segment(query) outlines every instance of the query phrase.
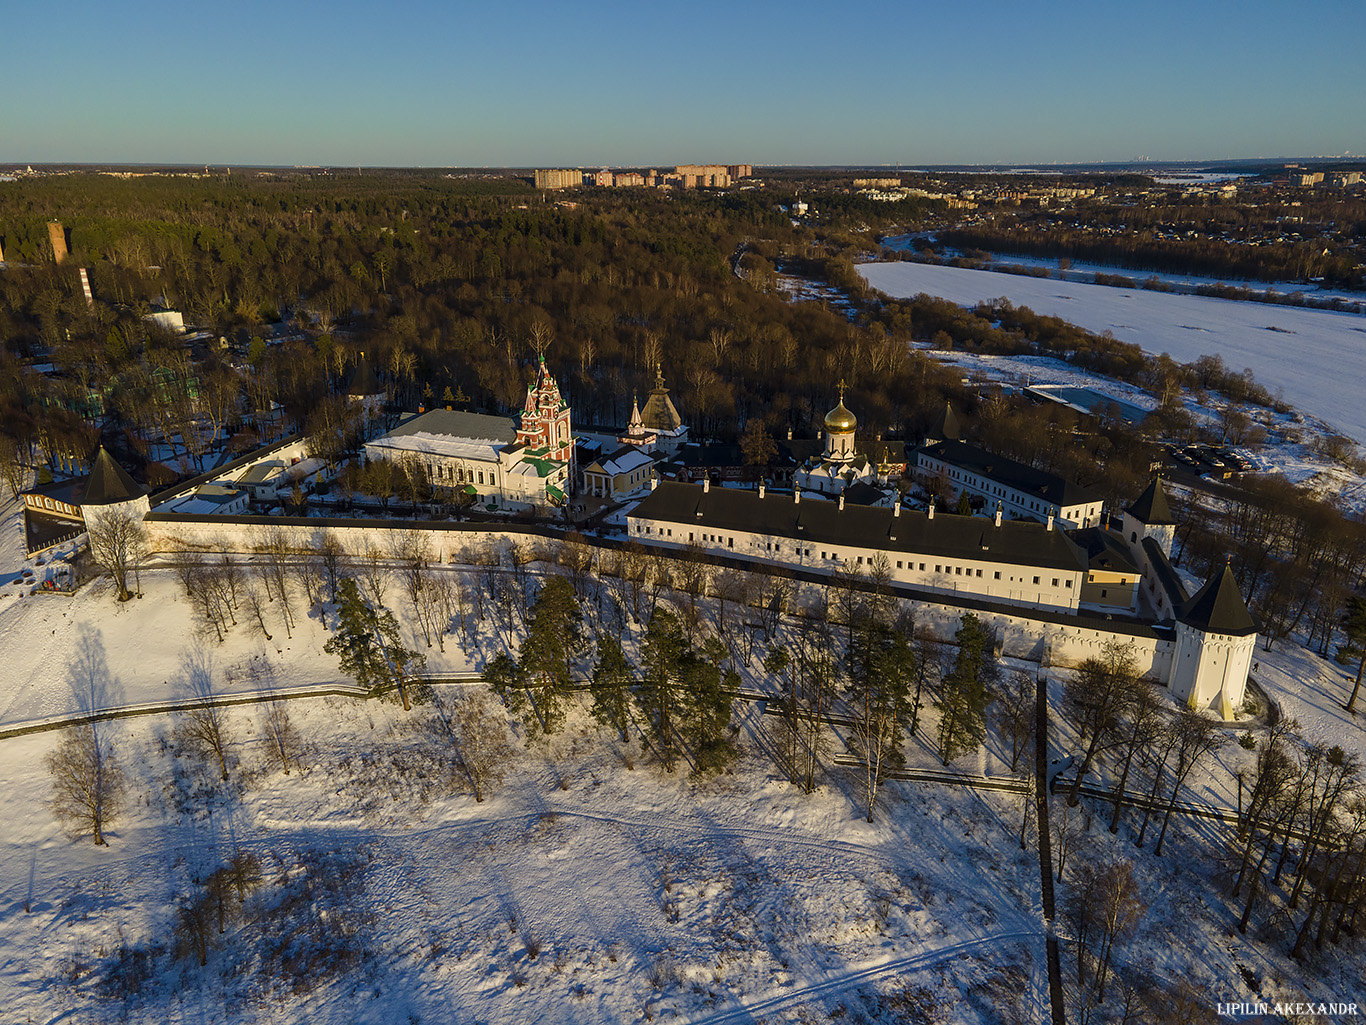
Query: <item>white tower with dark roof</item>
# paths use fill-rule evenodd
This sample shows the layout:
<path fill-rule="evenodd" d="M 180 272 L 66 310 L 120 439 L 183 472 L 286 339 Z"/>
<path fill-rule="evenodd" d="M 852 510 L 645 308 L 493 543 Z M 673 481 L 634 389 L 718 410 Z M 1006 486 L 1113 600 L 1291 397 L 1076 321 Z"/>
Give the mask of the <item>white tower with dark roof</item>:
<path fill-rule="evenodd" d="M 1243 701 L 1259 625 L 1241 595 L 1229 565 L 1225 564 L 1222 570 L 1213 573 L 1203 587 L 1178 610 L 1175 626 L 1176 641 L 1169 684 L 1173 696 L 1195 711 L 1213 708 L 1226 720 L 1231 720 Z"/>

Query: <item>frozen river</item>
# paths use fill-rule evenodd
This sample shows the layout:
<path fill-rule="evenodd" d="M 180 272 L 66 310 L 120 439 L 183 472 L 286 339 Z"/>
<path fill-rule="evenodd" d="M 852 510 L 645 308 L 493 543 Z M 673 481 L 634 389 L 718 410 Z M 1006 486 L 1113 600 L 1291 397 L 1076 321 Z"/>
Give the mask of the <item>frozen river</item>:
<path fill-rule="evenodd" d="M 871 286 L 892 297 L 908 297 L 922 292 L 966 306 L 1001 297 L 1041 314 L 1060 317 L 1095 333 L 1111 332 L 1116 338 L 1187 363 L 1202 355 L 1218 355 L 1234 370 L 1250 368 L 1257 381 L 1305 413 L 1320 418 L 1359 443 L 1366 443 L 1366 316 L 1078 283 L 943 266 L 899 262 L 861 265 L 858 269 Z"/>

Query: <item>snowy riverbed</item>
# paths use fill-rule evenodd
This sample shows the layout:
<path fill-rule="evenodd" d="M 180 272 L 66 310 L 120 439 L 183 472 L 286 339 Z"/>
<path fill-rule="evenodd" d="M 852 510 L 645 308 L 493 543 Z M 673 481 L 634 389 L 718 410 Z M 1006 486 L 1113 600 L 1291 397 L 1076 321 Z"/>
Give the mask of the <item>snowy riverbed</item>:
<path fill-rule="evenodd" d="M 1257 381 L 1303 412 L 1322 419 L 1359 443 L 1366 442 L 1366 402 L 1362 402 L 1366 368 L 1366 318 L 1349 314 L 1112 287 L 916 263 L 898 262 L 861 265 L 858 270 L 871 286 L 892 297 L 909 297 L 922 292 L 968 306 L 1002 297 L 1043 315 L 1057 316 L 1096 333 L 1110 332 L 1119 340 L 1134 343 L 1155 354 L 1165 352 L 1181 362 L 1190 362 L 1203 355 L 1219 355 L 1234 371 L 1249 367 Z"/>

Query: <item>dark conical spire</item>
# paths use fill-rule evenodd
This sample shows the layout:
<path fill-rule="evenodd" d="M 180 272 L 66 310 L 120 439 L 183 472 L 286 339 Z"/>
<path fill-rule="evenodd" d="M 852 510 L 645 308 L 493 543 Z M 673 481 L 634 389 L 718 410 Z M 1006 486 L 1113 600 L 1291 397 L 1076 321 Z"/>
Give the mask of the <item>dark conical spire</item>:
<path fill-rule="evenodd" d="M 1157 525 L 1174 525 L 1176 522 L 1171 513 L 1169 504 L 1162 486 L 1160 477 L 1154 477 L 1139 497 L 1126 511 L 1140 522 L 1150 526 Z"/>
<path fill-rule="evenodd" d="M 143 497 L 146 493 L 114 459 L 102 445 L 95 456 L 81 505 L 110 505 Z"/>
<path fill-rule="evenodd" d="M 960 423 L 952 408 L 951 401 L 946 401 L 943 412 L 931 426 L 927 434 L 927 440 L 932 442 L 961 439 L 962 432 Z"/>
<path fill-rule="evenodd" d="M 366 354 L 362 351 L 356 364 L 347 386 L 347 396 L 365 396 L 379 394 L 382 390 Z"/>
<path fill-rule="evenodd" d="M 1226 563 L 1221 571 L 1212 574 L 1201 589 L 1180 607 L 1177 616 L 1179 622 L 1204 632 L 1233 636 L 1244 636 L 1258 632 L 1259 623 L 1248 608 L 1234 578 L 1230 565 Z"/>

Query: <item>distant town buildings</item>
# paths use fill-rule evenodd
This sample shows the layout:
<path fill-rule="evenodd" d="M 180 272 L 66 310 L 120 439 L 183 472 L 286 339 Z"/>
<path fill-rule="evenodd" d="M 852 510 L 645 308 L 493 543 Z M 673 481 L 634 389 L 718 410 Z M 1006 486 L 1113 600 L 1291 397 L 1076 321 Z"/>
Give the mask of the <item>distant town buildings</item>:
<path fill-rule="evenodd" d="M 535 187 L 539 189 L 546 189 L 555 190 L 579 186 L 583 184 L 584 177 L 582 171 L 567 169 L 563 170 L 555 169 L 537 169 L 534 173 Z"/>
<path fill-rule="evenodd" d="M 590 185 L 598 187 L 626 187 L 725 188 L 744 178 L 753 177 L 753 166 L 746 164 L 730 165 L 679 165 L 671 172 L 662 172 L 652 169 L 645 172 L 629 171 L 615 172 L 607 168 L 594 172 L 566 169 L 535 169 L 534 184 L 539 189 L 555 190 Z"/>

